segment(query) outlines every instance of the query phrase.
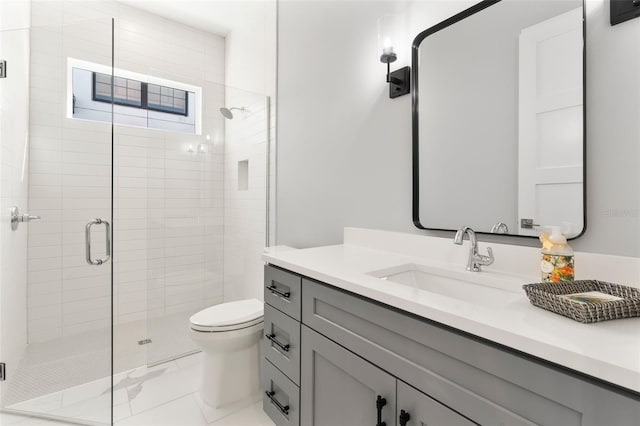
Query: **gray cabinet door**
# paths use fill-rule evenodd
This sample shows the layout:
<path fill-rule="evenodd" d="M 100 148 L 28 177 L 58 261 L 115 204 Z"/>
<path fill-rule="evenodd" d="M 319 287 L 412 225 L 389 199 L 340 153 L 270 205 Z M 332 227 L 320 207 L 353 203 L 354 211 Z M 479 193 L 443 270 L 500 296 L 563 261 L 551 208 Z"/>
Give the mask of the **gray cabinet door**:
<path fill-rule="evenodd" d="M 382 421 L 388 426 L 395 426 L 396 379 L 390 375 L 312 330 L 302 325 L 301 394 L 301 425 L 310 426 L 374 426 L 378 423 L 376 402 L 379 395 L 386 400 L 386 404 L 382 409 Z"/>
<path fill-rule="evenodd" d="M 416 426 L 473 426 L 477 424 L 469 420 L 452 410 L 406 384 L 398 380 L 397 385 L 397 425 Z M 401 415 L 406 419 L 408 416 L 408 421 L 403 422 Z"/>

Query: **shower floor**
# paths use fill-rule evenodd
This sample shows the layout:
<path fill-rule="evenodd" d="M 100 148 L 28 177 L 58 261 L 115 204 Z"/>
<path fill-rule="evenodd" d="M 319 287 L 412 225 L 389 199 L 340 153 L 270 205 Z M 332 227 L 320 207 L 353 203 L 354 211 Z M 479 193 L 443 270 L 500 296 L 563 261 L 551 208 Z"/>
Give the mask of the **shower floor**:
<path fill-rule="evenodd" d="M 111 375 L 111 361 L 110 329 L 104 329 L 28 345 L 21 362 L 13 372 L 13 378 L 3 393 L 3 407 L 14 408 L 21 403 L 32 400 L 100 380 Z M 180 313 L 169 316 L 154 318 L 152 322 L 138 321 L 114 326 L 114 374 L 127 372 L 142 366 L 152 365 L 197 351 L 197 347 L 191 341 L 188 331 L 188 319 L 191 313 Z M 137 342 L 146 339 L 151 339 L 153 343 L 141 345 Z"/>
<path fill-rule="evenodd" d="M 197 353 L 152 367 L 142 367 L 114 375 L 114 421 L 117 426 L 173 425 L 178 426 L 275 426 L 262 410 L 260 402 L 246 402 L 224 410 L 214 410 L 202 403 L 197 395 L 201 374 L 202 353 Z M 83 418 L 86 422 L 109 423 L 110 382 L 109 377 L 20 403 L 10 408 L 37 412 L 58 417 Z M 24 426 L 32 424 L 57 424 L 12 415 L 0 414 L 0 422 L 3 426 L 7 425 Z"/>

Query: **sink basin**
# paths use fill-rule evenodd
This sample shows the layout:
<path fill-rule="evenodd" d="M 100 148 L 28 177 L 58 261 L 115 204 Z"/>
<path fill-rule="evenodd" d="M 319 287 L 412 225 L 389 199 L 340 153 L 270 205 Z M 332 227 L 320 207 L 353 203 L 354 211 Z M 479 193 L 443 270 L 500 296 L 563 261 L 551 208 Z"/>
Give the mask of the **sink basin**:
<path fill-rule="evenodd" d="M 456 271 L 415 264 L 406 264 L 385 269 L 369 272 L 369 275 L 394 283 L 456 299 L 482 305 L 499 306 L 519 297 L 519 291 L 523 282 L 514 277 L 494 272 L 478 272 Z"/>

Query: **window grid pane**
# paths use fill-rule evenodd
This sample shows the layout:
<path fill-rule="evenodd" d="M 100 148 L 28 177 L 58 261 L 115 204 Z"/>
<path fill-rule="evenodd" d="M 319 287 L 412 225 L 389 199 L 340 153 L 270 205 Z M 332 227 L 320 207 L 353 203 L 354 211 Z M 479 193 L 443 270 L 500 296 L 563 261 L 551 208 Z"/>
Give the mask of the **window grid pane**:
<path fill-rule="evenodd" d="M 120 77 L 113 77 L 113 102 L 117 104 L 121 104 L 138 107 L 142 107 L 141 82 Z M 112 102 L 111 89 L 111 83 L 112 77 L 106 74 L 94 73 L 95 84 L 94 93 L 94 99 L 99 101 Z M 130 90 L 132 89 L 139 89 L 137 90 Z"/>
<path fill-rule="evenodd" d="M 140 81 L 119 77 L 113 77 L 113 102 L 117 104 L 170 113 L 184 115 L 188 115 L 188 95 L 186 91 L 169 87 L 152 84 L 144 83 Z M 112 78 L 109 74 L 94 73 L 94 100 L 108 102 L 112 102 Z"/>
<path fill-rule="evenodd" d="M 148 109 L 185 115 L 187 115 L 187 104 L 186 100 L 188 92 L 181 90 L 163 86 L 149 84 L 148 87 L 149 94 L 148 101 Z"/>

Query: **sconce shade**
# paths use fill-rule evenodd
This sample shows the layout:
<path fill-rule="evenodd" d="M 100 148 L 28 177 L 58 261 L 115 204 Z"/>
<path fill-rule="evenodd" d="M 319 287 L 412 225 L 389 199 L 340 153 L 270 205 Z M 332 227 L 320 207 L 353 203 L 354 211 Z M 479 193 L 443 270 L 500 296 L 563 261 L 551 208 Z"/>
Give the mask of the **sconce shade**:
<path fill-rule="evenodd" d="M 394 62 L 397 58 L 397 49 L 401 41 L 400 34 L 401 23 L 398 15 L 384 15 L 377 20 L 378 40 L 378 52 L 381 62 L 386 63 Z"/>
<path fill-rule="evenodd" d="M 410 68 L 407 66 L 391 72 L 389 65 L 398 59 L 398 51 L 404 41 L 401 30 L 402 24 L 399 16 L 395 15 L 385 15 L 378 19 L 377 23 L 378 35 L 378 50 L 380 62 L 387 64 L 387 69 L 386 82 L 389 83 L 389 98 L 395 98 L 410 93 Z"/>
<path fill-rule="evenodd" d="M 383 63 L 387 63 L 388 64 L 393 62 L 397 60 L 397 56 L 394 52 L 390 52 L 388 53 L 382 53 L 380 57 L 380 61 Z"/>

